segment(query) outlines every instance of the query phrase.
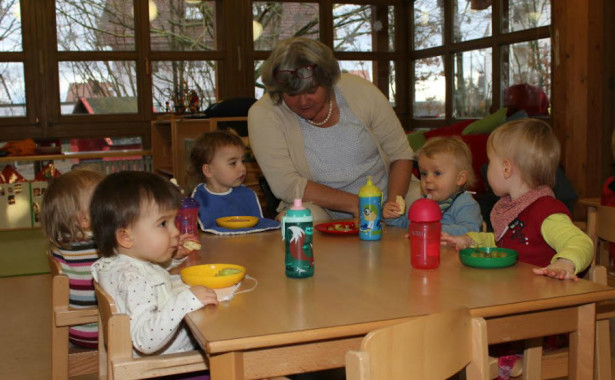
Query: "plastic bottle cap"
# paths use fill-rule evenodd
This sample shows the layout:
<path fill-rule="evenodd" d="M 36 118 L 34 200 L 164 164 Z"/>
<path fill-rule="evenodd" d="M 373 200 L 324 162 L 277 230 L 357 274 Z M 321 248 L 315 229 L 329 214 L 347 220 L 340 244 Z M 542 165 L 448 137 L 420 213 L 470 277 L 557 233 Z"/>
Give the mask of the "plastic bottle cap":
<path fill-rule="evenodd" d="M 302 201 L 301 199 L 294 199 L 294 201 L 293 206 L 288 209 L 286 213 L 285 218 L 288 217 L 292 218 L 293 217 L 297 217 L 301 218 L 303 217 L 307 217 L 311 218 L 311 213 L 310 209 L 303 206 Z"/>
<path fill-rule="evenodd" d="M 432 222 L 441 220 L 442 216 L 440 208 L 438 204 L 434 201 L 430 199 L 425 198 L 421 198 L 412 203 L 408 213 L 408 219 L 413 222 Z"/>
<path fill-rule="evenodd" d="M 198 201 L 193 198 L 187 197 L 183 199 L 182 200 L 181 205 L 181 209 L 197 208 L 200 206 L 199 205 Z"/>
<path fill-rule="evenodd" d="M 300 199 L 294 199 L 293 206 L 289 209 L 294 210 L 304 210 L 305 208 L 302 204 L 302 199 L 298 198 Z"/>
<path fill-rule="evenodd" d="M 379 188 L 375 185 L 373 184 L 371 176 L 367 176 L 367 183 L 359 189 L 358 197 L 379 197 L 383 194 L 382 193 Z"/>

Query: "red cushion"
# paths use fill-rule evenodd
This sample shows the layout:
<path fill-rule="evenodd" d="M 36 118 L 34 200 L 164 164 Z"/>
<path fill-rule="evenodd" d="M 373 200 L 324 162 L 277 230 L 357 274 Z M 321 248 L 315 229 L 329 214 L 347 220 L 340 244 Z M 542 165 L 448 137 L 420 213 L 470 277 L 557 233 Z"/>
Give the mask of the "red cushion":
<path fill-rule="evenodd" d="M 450 136 L 461 135 L 462 131 L 470 124 L 476 120 L 464 120 L 457 123 L 442 127 L 441 127 L 425 132 L 424 136 L 427 139 L 438 136 Z"/>
<path fill-rule="evenodd" d="M 463 135 L 459 137 L 468 145 L 472 154 L 472 165 L 476 178 L 476 184 L 469 190 L 478 192 L 479 193 L 483 193 L 486 189 L 486 178 L 482 178 L 480 169 L 483 165 L 488 164 L 488 161 L 486 145 L 489 134 L 475 134 L 471 135 Z"/>

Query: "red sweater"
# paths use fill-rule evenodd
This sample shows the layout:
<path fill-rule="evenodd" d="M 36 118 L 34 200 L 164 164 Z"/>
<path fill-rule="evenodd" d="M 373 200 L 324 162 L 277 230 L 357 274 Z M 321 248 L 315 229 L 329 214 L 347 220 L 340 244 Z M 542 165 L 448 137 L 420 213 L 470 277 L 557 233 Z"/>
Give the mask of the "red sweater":
<path fill-rule="evenodd" d="M 615 177 L 608 178 L 603 187 L 601 198 L 601 205 L 603 205 L 615 207 Z M 615 246 L 614 242 L 609 244 L 609 249 L 611 256 L 612 263 L 615 263 Z"/>
<path fill-rule="evenodd" d="M 519 254 L 519 261 L 542 267 L 549 265 L 556 251 L 547 244 L 541 233 L 541 227 L 544 220 L 549 216 L 553 214 L 562 213 L 570 216 L 568 208 L 560 201 L 550 196 L 545 196 L 538 199 L 521 212 L 515 220 L 509 224 L 508 228 L 501 240 L 497 242 L 498 246 L 504 248 L 515 249 Z"/>

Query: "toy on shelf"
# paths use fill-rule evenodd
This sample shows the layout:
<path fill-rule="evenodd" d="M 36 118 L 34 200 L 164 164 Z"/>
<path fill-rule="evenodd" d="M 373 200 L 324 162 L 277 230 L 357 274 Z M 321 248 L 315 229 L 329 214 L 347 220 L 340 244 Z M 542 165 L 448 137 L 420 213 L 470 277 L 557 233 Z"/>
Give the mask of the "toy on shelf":
<path fill-rule="evenodd" d="M 191 113 L 198 113 L 200 108 L 200 99 L 196 90 L 197 89 L 190 89 L 186 81 L 182 81 L 182 84 L 180 89 L 172 91 L 172 99 L 174 112 L 179 115 L 190 112 Z M 167 111 L 169 111 L 169 102 L 166 102 Z"/>

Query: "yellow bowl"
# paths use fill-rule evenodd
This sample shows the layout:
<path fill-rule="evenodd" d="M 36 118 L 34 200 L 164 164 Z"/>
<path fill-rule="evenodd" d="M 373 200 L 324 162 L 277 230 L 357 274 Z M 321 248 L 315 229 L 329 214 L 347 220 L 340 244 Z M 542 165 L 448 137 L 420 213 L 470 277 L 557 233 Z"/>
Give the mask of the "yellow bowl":
<path fill-rule="evenodd" d="M 231 229 L 248 228 L 255 226 L 258 222 L 259 218 L 252 216 L 231 216 L 227 217 L 216 218 L 216 222 L 219 226 Z"/>
<path fill-rule="evenodd" d="M 188 267 L 180 271 L 181 279 L 187 284 L 191 286 L 200 285 L 215 289 L 229 287 L 239 282 L 244 278 L 246 271 L 245 267 L 233 264 L 202 264 Z M 218 275 L 220 271 L 226 269 L 236 269 L 241 272 L 227 275 Z"/>

